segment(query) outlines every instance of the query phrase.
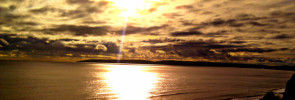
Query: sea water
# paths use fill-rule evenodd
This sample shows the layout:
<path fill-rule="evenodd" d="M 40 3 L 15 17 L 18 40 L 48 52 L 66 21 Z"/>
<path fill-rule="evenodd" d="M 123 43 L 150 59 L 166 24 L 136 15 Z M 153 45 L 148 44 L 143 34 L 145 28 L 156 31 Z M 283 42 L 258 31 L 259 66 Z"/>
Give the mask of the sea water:
<path fill-rule="evenodd" d="M 125 100 L 218 100 L 236 98 L 242 98 L 260 96 L 271 90 L 283 88 L 286 86 L 286 83 L 293 73 L 292 71 L 273 70 L 265 69 L 240 68 L 226 67 L 216 67 L 200 66 L 196 67 L 190 66 L 163 65 L 149 64 L 125 64 L 103 63 L 84 63 L 74 62 L 70 63 L 19 61 L 0 61 L 0 99 L 3 100 L 85 100 L 89 99 L 94 100 L 108 100 L 112 99 Z"/>

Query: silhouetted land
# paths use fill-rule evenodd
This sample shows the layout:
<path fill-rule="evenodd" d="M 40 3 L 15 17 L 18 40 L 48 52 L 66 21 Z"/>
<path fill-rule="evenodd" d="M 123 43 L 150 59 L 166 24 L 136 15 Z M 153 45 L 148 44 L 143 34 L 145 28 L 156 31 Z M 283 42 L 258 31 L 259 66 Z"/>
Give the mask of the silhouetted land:
<path fill-rule="evenodd" d="M 222 63 L 206 62 L 202 62 L 184 61 L 172 61 L 168 60 L 160 61 L 155 61 L 137 60 L 121 60 L 120 63 L 129 63 L 146 64 L 156 64 L 173 65 L 190 66 L 195 66 L 195 67 L 199 66 L 214 67 L 230 67 L 247 68 L 252 68 L 269 69 L 282 70 L 286 70 L 295 71 L 295 66 L 271 66 L 255 64 L 249 64 L 231 63 Z M 118 63 L 117 60 L 104 60 L 90 59 L 92 60 L 88 60 L 78 61 L 79 62 L 91 62 L 108 63 Z"/>

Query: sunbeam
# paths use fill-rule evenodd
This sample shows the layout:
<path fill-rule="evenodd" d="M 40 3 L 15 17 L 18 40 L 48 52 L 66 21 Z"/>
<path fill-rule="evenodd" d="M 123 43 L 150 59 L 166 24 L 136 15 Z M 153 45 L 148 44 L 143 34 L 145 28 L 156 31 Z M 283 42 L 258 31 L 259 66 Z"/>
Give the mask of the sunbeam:
<path fill-rule="evenodd" d="M 151 1 L 158 1 L 156 0 L 131 0 L 127 1 L 119 0 L 110 0 L 113 4 L 115 6 L 122 10 L 122 13 L 121 13 L 125 18 L 123 27 L 122 34 L 121 38 L 119 51 L 117 57 L 117 62 L 121 62 L 120 61 L 122 57 L 122 51 L 124 48 L 124 41 L 127 28 L 128 18 L 129 16 L 134 15 L 135 15 L 138 10 L 147 9 L 151 7 L 152 5 Z"/>
<path fill-rule="evenodd" d="M 126 30 L 127 28 L 128 16 L 126 16 L 124 22 L 124 26 L 123 27 L 121 39 L 120 44 L 120 46 L 117 58 L 117 62 L 119 63 L 122 57 L 122 51 L 124 46 L 124 42 Z"/>

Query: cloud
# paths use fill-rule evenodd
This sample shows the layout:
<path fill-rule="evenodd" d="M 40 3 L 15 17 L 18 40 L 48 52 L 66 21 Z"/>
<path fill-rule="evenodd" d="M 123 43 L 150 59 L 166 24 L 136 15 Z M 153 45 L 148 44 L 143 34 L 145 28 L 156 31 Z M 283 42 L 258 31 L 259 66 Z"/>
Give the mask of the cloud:
<path fill-rule="evenodd" d="M 181 16 L 181 14 L 177 13 L 163 13 L 162 15 L 168 18 L 173 18 L 174 19 L 176 17 Z"/>
<path fill-rule="evenodd" d="M 147 42 L 153 44 L 161 43 L 172 42 L 176 42 L 185 41 L 181 39 L 169 38 L 165 38 L 163 39 L 151 39 L 141 41 L 143 42 Z"/>
<path fill-rule="evenodd" d="M 250 22 L 248 23 L 254 26 L 266 26 L 268 24 L 264 24 L 257 22 L 251 21 L 253 22 Z"/>
<path fill-rule="evenodd" d="M 295 13 L 294 12 L 284 11 L 274 11 L 270 13 L 271 16 L 276 17 L 288 17 L 295 16 Z"/>
<path fill-rule="evenodd" d="M 133 26 L 129 25 L 131 26 L 127 26 L 126 31 L 126 35 L 134 34 L 139 33 L 143 34 L 150 33 L 150 32 L 165 28 L 166 27 L 169 25 L 152 26 L 150 27 L 139 27 Z M 118 30 L 120 31 L 116 31 L 116 33 L 122 33 L 122 30 Z"/>
<path fill-rule="evenodd" d="M 74 10 L 64 11 L 62 12 L 60 16 L 63 17 L 70 17 L 71 19 L 74 18 L 80 18 L 85 17 L 90 15 L 88 14 L 95 13 L 103 12 L 103 10 L 101 10 L 96 7 L 87 7 L 81 6 L 84 8 L 78 8 Z"/>
<path fill-rule="evenodd" d="M 257 53 L 262 55 L 265 53 L 281 51 L 290 50 L 287 48 L 276 49 L 268 48 L 254 48 L 247 45 L 241 45 L 241 43 L 246 43 L 243 41 L 232 41 L 234 42 L 238 42 L 234 44 L 227 44 L 223 41 L 207 40 L 201 40 L 195 41 L 197 40 L 193 41 L 180 41 L 179 43 L 169 44 L 168 44 L 164 46 L 157 46 L 155 45 L 143 47 L 144 49 L 152 51 L 153 53 L 157 53 L 157 49 L 158 50 L 164 51 L 167 55 L 170 54 L 176 55 L 184 58 L 203 59 L 217 60 L 226 61 L 253 61 L 268 62 L 275 61 L 275 59 L 259 56 L 257 56 Z M 256 56 L 255 56 L 251 54 L 256 53 Z"/>
<path fill-rule="evenodd" d="M 253 14 L 246 13 L 243 13 L 236 15 L 236 18 L 240 20 L 252 20 L 250 21 L 262 19 L 266 18 L 264 17 L 258 17 Z"/>
<path fill-rule="evenodd" d="M 92 15 L 90 14 L 100 13 L 105 12 L 103 11 L 107 8 L 106 6 L 110 3 L 107 1 L 101 1 L 83 0 L 67 0 L 67 3 L 50 5 L 41 5 L 37 8 L 29 9 L 29 12 L 36 14 L 43 16 L 40 14 L 51 15 L 55 14 L 59 16 L 55 18 L 63 18 L 68 20 L 72 20 L 74 19 L 88 17 L 88 18 Z M 68 6 L 69 9 L 65 9 L 64 7 L 58 7 L 60 6 Z"/>
<path fill-rule="evenodd" d="M 221 31 L 213 32 L 212 32 L 204 34 L 204 36 L 209 37 L 223 37 L 229 34 L 226 33 L 229 31 L 223 30 L 219 30 Z"/>
<path fill-rule="evenodd" d="M 17 50 L 24 53 L 32 55 L 54 56 L 67 56 L 64 54 L 69 54 L 67 53 L 73 54 L 77 56 L 83 54 L 94 55 L 103 54 L 107 55 L 113 53 L 118 53 L 118 46 L 114 43 L 110 42 L 96 43 L 81 44 L 70 42 L 68 41 L 72 40 L 75 41 L 75 39 L 66 39 L 54 40 L 50 40 L 46 38 L 26 37 L 19 36 L 13 35 L 2 35 L 4 34 L 0 35 L 0 44 L 1 46 L 0 51 L 10 51 Z M 51 53 L 57 53 L 55 54 L 51 55 L 53 54 Z"/>
<path fill-rule="evenodd" d="M 204 33 L 197 31 L 192 31 L 188 32 L 176 32 L 170 33 L 172 37 L 173 36 L 183 36 L 196 35 L 201 35 Z"/>
<path fill-rule="evenodd" d="M 255 52 L 259 53 L 270 52 L 279 51 L 276 49 L 270 49 L 256 48 L 235 48 L 233 49 L 225 49 L 221 51 L 226 52 Z"/>
<path fill-rule="evenodd" d="M 217 18 L 219 19 L 215 19 L 215 20 L 203 23 L 201 25 L 205 27 L 208 26 L 224 26 L 237 27 L 241 27 L 245 25 L 245 23 L 239 22 L 238 23 L 237 19 L 228 19 L 228 20 Z"/>
<path fill-rule="evenodd" d="M 80 41 L 77 39 L 58 39 L 61 41 Z"/>
<path fill-rule="evenodd" d="M 61 9 L 51 8 L 47 6 L 46 7 L 38 8 L 33 9 L 29 10 L 30 12 L 36 14 L 40 14 L 48 12 L 61 11 L 63 11 Z"/>
<path fill-rule="evenodd" d="M 61 32 L 70 32 L 70 34 L 81 36 L 82 34 L 82 36 L 89 35 L 106 35 L 106 34 L 108 31 L 109 27 L 107 26 L 101 26 L 93 27 L 87 26 L 83 26 L 67 25 L 60 25 L 55 28 L 52 28 L 44 30 L 40 30 L 42 31 L 46 31 L 50 33 L 55 34 Z"/>
<path fill-rule="evenodd" d="M 189 60 L 208 59 L 205 61 L 215 61 L 219 60 L 230 61 L 246 61 L 269 62 L 279 60 L 284 61 L 290 57 L 282 56 L 278 57 L 273 55 L 278 52 L 283 52 L 283 47 L 288 55 L 293 47 L 295 20 L 295 8 L 293 0 L 281 0 L 259 1 L 240 0 L 236 1 L 228 0 L 201 0 L 197 1 L 185 0 L 163 0 L 148 2 L 152 5 L 146 9 L 140 10 L 134 15 L 130 15 L 127 26 L 125 43 L 123 53 L 127 58 L 142 59 L 158 58 L 180 60 Z M 118 44 L 122 31 L 122 23 L 125 19 L 121 15 L 123 10 L 113 5 L 111 1 L 99 0 L 39 0 L 32 2 L 32 0 L 0 0 L 0 44 L 1 52 L 11 52 L 15 50 L 29 55 L 63 56 L 68 53 L 78 57 L 82 54 L 85 55 L 115 55 L 119 49 Z"/>
<path fill-rule="evenodd" d="M 80 4 L 81 3 L 90 3 L 94 1 L 88 0 L 65 0 L 69 3 L 75 4 L 78 3 Z"/>
<path fill-rule="evenodd" d="M 193 9 L 195 7 L 191 5 L 182 5 L 180 6 L 176 6 L 175 9 Z"/>
<path fill-rule="evenodd" d="M 5 39 L 1 38 L 0 39 L 0 43 L 3 48 L 2 44 L 3 45 L 9 45 L 9 44 Z"/>
<path fill-rule="evenodd" d="M 288 34 L 280 34 L 278 35 L 277 35 L 271 38 L 274 39 L 289 39 L 293 37 L 295 37 Z"/>
<path fill-rule="evenodd" d="M 246 41 L 242 41 L 236 40 L 238 41 L 230 41 L 230 43 L 239 44 L 248 43 Z"/>
<path fill-rule="evenodd" d="M 101 50 L 105 52 L 106 50 L 107 52 L 107 47 L 104 45 L 95 45 L 97 46 L 93 49 L 97 50 Z"/>
<path fill-rule="evenodd" d="M 25 18 L 30 17 L 28 15 L 24 15 L 16 14 L 12 13 L 14 8 L 1 7 L 0 5 L 0 23 L 4 24 L 8 25 L 7 24 L 11 23 L 16 20 Z"/>
<path fill-rule="evenodd" d="M 110 53 L 118 53 L 119 51 L 119 47 L 116 43 L 110 42 L 106 42 L 102 44 L 107 48 L 107 51 L 105 52 Z"/>
<path fill-rule="evenodd" d="M 143 48 L 149 49 L 154 52 L 158 50 L 162 50 L 168 53 L 176 54 L 177 55 L 185 58 L 188 57 L 195 58 L 214 59 L 221 59 L 225 60 L 226 57 L 227 59 L 228 54 L 223 52 L 219 53 L 218 53 L 214 51 L 219 50 L 231 48 L 236 48 L 241 47 L 243 46 L 229 45 L 221 44 L 221 42 L 219 41 L 209 40 L 203 41 L 205 40 L 199 40 L 197 41 L 188 41 L 184 42 L 176 43 L 172 45 L 160 46 L 153 46 L 145 47 Z"/>

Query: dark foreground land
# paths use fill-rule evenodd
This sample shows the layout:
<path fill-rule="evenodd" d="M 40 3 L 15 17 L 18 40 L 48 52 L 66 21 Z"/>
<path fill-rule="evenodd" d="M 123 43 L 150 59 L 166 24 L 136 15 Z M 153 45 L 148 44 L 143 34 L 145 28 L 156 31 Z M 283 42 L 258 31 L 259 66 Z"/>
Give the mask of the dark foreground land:
<path fill-rule="evenodd" d="M 156 64 L 173 65 L 190 66 L 199 66 L 216 67 L 230 67 L 247 68 L 254 68 L 267 69 L 284 70 L 295 71 L 295 66 L 271 66 L 255 64 L 248 64 L 230 63 L 220 63 L 206 62 L 202 62 L 184 61 L 172 61 L 168 60 L 164 61 L 155 61 L 137 60 L 120 60 L 120 62 L 119 62 L 116 60 L 103 60 L 91 59 L 93 60 L 89 60 L 77 61 L 80 62 L 91 62 L 108 63 L 129 63 L 146 64 Z"/>

